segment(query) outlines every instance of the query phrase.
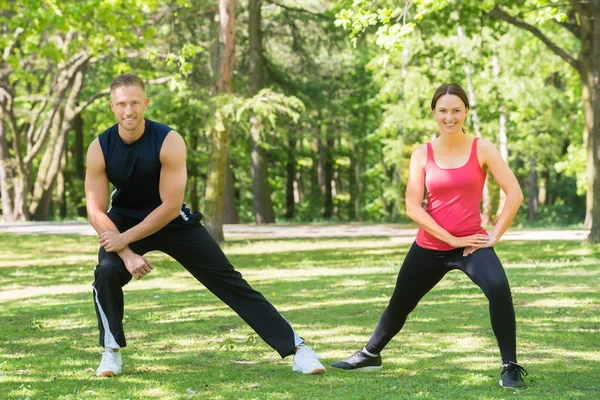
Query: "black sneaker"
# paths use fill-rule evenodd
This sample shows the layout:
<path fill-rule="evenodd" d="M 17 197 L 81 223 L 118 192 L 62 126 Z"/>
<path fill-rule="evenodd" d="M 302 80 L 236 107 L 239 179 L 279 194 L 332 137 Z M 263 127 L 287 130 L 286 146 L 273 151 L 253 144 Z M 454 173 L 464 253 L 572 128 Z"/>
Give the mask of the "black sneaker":
<path fill-rule="evenodd" d="M 373 357 L 365 353 L 361 349 L 351 356 L 344 360 L 336 362 L 330 365 L 333 368 L 347 370 L 367 370 L 380 369 L 382 364 L 382 360 L 380 355 Z"/>
<path fill-rule="evenodd" d="M 527 376 L 528 374 L 524 368 L 520 365 L 516 363 L 511 361 L 503 365 L 501 372 L 501 377 L 499 381 L 499 385 L 506 388 L 521 388 L 526 386 L 521 376 Z"/>

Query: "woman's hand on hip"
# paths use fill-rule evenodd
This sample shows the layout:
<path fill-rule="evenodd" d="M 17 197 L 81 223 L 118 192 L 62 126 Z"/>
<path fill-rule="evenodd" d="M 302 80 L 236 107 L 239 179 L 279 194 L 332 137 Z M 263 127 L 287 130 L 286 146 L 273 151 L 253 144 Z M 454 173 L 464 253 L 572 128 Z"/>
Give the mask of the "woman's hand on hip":
<path fill-rule="evenodd" d="M 475 234 L 471 235 L 462 237 L 452 237 L 447 243 L 451 246 L 455 248 L 479 247 L 485 245 L 488 241 L 489 238 L 487 234 Z"/>
<path fill-rule="evenodd" d="M 483 244 L 481 245 L 467 246 L 463 251 L 463 256 L 467 256 L 474 253 L 476 251 L 481 248 L 488 248 L 492 247 L 497 244 L 498 241 L 499 240 L 492 236 L 488 236 L 488 240 Z"/>

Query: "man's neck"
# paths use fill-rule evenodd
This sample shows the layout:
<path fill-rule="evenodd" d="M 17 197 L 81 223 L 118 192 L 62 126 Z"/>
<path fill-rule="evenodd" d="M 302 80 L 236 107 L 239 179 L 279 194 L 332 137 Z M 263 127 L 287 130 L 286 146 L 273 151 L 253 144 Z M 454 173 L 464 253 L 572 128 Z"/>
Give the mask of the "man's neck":
<path fill-rule="evenodd" d="M 121 125 L 118 125 L 118 133 L 121 138 L 125 143 L 130 144 L 138 140 L 143 134 L 145 130 L 145 125 L 146 121 L 145 118 L 143 122 L 133 131 L 129 131 L 122 128 Z"/>

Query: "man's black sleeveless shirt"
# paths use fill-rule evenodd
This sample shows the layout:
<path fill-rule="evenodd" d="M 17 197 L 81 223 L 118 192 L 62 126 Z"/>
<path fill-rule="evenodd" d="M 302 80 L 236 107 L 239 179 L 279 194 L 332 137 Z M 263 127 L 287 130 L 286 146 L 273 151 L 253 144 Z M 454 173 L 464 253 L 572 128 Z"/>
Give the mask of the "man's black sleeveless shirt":
<path fill-rule="evenodd" d="M 160 152 L 165 138 L 172 129 L 169 126 L 145 119 L 145 131 L 140 138 L 133 143 L 127 144 L 123 141 L 118 132 L 118 123 L 99 135 L 99 141 L 104 157 L 108 179 L 115 186 L 111 196 L 111 206 L 110 211 L 138 222 L 140 222 L 155 209 L 162 204 L 159 191 L 159 185 L 161 169 Z M 179 216 L 170 223 L 175 223 L 187 221 L 192 217 L 190 211 L 184 202 Z"/>

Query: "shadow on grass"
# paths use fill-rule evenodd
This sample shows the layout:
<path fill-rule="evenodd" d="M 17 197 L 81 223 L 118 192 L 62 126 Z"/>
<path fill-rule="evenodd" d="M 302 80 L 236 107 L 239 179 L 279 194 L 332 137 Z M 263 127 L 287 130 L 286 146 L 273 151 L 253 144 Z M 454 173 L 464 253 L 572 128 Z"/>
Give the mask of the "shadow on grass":
<path fill-rule="evenodd" d="M 281 360 L 245 323 L 169 258 L 152 254 L 159 262 L 156 272 L 142 282 L 133 282 L 125 288 L 125 325 L 129 346 L 124 352 L 125 375 L 113 380 L 96 379 L 93 375 L 99 361 L 96 324 L 90 287 L 93 265 L 64 264 L 65 257 L 72 255 L 69 247 L 83 242 L 79 237 L 67 240 L 67 249 L 59 247 L 62 240 L 34 237 L 12 241 L 9 252 L 0 234 L 3 262 L 23 261 L 22 252 L 28 250 L 31 263 L 20 268 L 0 267 L 0 290 L 19 290 L 19 297 L 0 301 L 0 398 L 14 399 L 21 398 L 327 398 L 370 399 L 385 396 L 392 398 L 457 398 L 490 399 L 508 395 L 497 387 L 499 355 L 491 329 L 485 296 L 462 273 L 452 272 L 423 299 L 402 330 L 384 352 L 384 367 L 380 372 L 361 374 L 330 370 L 324 377 L 309 377 L 290 373 L 291 360 Z M 600 288 L 599 248 L 572 243 L 526 243 L 507 243 L 497 249 L 511 282 L 517 317 L 519 356 L 530 372 L 529 389 L 518 392 L 521 398 L 593 398 L 600 394 L 600 388 L 591 377 L 600 376 L 598 292 Z M 322 356 L 325 364 L 345 358 L 366 343 L 394 288 L 397 271 L 409 245 L 354 239 L 352 248 L 335 249 L 336 240 L 319 249 L 295 251 L 282 249 L 278 244 L 295 245 L 296 241 L 270 241 L 278 253 L 242 254 L 244 244 L 235 242 L 230 258 L 254 288 L 262 292 Z M 82 247 L 80 257 L 95 258 L 96 246 Z M 37 287 L 68 288 L 67 293 L 35 291 Z M 49 258 L 45 250 L 49 245 L 55 250 Z"/>

